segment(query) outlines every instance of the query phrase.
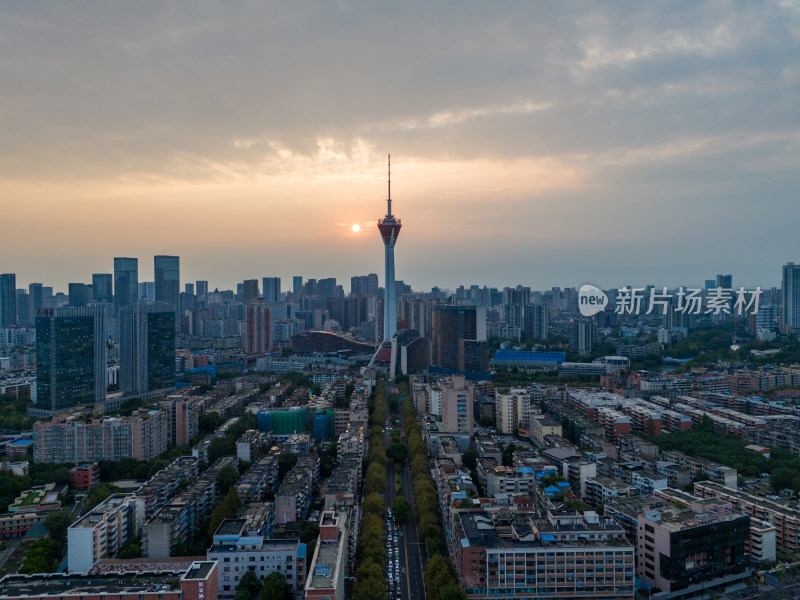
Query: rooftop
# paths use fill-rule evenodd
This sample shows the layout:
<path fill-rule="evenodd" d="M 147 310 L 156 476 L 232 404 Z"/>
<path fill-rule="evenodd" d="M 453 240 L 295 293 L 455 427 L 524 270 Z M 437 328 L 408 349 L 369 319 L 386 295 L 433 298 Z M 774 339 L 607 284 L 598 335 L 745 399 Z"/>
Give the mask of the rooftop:
<path fill-rule="evenodd" d="M 336 565 L 339 553 L 339 543 L 323 543 L 319 544 L 319 549 L 313 571 L 310 574 L 306 588 L 309 589 L 327 589 L 333 587 L 333 578 L 335 573 Z"/>
<path fill-rule="evenodd" d="M 9 575 L 0 580 L 0 598 L 33 597 L 37 596 L 88 595 L 134 593 L 142 594 L 163 591 L 179 591 L 180 586 L 175 573 L 148 573 L 107 574 L 102 575 L 68 574 Z"/>
<path fill-rule="evenodd" d="M 184 575 L 183 579 L 189 580 L 206 579 L 216 565 L 216 561 L 199 561 L 194 563 L 193 563 L 189 570 Z"/>

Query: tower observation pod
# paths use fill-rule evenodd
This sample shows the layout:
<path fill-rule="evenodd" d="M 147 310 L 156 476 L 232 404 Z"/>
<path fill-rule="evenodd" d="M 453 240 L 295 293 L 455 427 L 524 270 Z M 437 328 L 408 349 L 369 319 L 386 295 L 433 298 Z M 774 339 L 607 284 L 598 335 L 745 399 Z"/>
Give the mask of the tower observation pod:
<path fill-rule="evenodd" d="M 401 227 L 401 221 L 392 214 L 391 183 L 391 163 L 389 154 L 388 161 L 388 184 L 387 213 L 383 219 L 379 219 L 377 225 L 385 247 L 385 288 L 384 311 L 384 323 L 383 342 L 390 342 L 396 332 L 397 312 L 395 281 L 394 249 Z"/>

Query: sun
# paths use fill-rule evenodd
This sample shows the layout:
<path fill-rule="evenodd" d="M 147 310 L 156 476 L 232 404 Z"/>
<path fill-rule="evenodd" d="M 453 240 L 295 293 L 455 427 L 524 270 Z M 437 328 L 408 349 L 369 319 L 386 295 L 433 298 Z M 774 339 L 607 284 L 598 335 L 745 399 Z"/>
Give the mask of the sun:
<path fill-rule="evenodd" d="M 352 227 L 352 231 L 355 232 L 359 232 L 360 230 L 360 226 L 357 224 L 353 224 Z"/>

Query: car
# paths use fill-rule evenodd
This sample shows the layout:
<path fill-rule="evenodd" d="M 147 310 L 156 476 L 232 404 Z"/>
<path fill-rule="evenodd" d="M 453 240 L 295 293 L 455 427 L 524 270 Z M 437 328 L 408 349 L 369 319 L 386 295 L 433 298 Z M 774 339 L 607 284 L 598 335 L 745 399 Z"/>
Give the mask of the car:
<path fill-rule="evenodd" d="M 398 543 L 398 539 L 397 535 L 394 535 L 393 540 L 396 543 Z"/>

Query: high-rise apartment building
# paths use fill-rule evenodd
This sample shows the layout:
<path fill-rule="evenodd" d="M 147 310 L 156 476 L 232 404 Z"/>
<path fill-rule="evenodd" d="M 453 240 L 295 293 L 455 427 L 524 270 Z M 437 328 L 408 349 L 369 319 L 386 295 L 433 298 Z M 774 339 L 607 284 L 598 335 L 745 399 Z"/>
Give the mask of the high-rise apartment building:
<path fill-rule="evenodd" d="M 16 279 L 15 274 L 11 273 L 0 274 L 0 328 L 5 328 L 15 323 L 17 311 L 16 304 Z"/>
<path fill-rule="evenodd" d="M 62 308 L 48 311 L 48 315 L 36 317 L 37 391 L 37 409 L 55 412 L 80 404 L 101 402 L 105 400 L 107 376 L 106 359 L 106 346 L 107 340 L 105 307 L 99 306 L 87 308 Z"/>
<path fill-rule="evenodd" d="M 154 282 L 155 302 L 172 306 L 174 311 L 178 311 L 180 306 L 179 302 L 180 290 L 180 279 L 179 256 L 156 255 L 154 258 Z"/>
<path fill-rule="evenodd" d="M 267 304 L 272 304 L 280 302 L 281 290 L 281 279 L 278 277 L 263 277 L 262 282 L 263 296 Z"/>
<path fill-rule="evenodd" d="M 534 305 L 525 305 L 524 311 L 522 328 L 524 336 L 536 339 L 546 339 L 548 336 L 548 325 L 547 306 L 543 304 Z"/>
<path fill-rule="evenodd" d="M 117 314 L 125 307 L 129 306 L 137 302 L 139 289 L 138 282 L 138 258 L 114 257 L 114 303 Z"/>
<path fill-rule="evenodd" d="M 481 371 L 488 369 L 488 357 L 481 347 L 486 340 L 486 307 L 447 305 L 435 305 L 432 312 L 432 355 L 433 365 L 452 370 Z"/>
<path fill-rule="evenodd" d="M 379 286 L 378 275 L 374 273 L 369 274 L 364 276 L 355 276 L 351 277 L 351 286 L 350 293 L 353 295 L 368 296 L 378 296 Z"/>
<path fill-rule="evenodd" d="M 142 394 L 155 390 L 175 387 L 175 313 L 173 308 L 165 304 L 136 304 L 125 308 L 120 317 L 120 389 L 124 392 Z"/>
<path fill-rule="evenodd" d="M 245 306 L 245 352 L 252 354 L 258 354 L 270 352 L 273 338 L 272 331 L 272 319 L 270 306 L 265 302 L 263 298 L 257 298 L 255 301 Z"/>
<path fill-rule="evenodd" d="M 37 421 L 34 425 L 34 463 L 79 463 L 103 460 L 117 461 L 129 458 L 140 460 L 151 460 L 166 450 L 170 439 L 170 425 L 168 413 L 158 409 L 140 409 L 128 416 L 116 417 L 92 418 L 85 410 L 65 411 L 47 421 Z"/>
<path fill-rule="evenodd" d="M 113 299 L 113 274 L 93 274 L 92 278 L 93 298 L 93 302 L 111 302 Z"/>
<path fill-rule="evenodd" d="M 69 527 L 67 531 L 68 555 L 68 572 L 87 573 L 96 562 L 104 558 L 115 558 L 119 550 L 128 540 L 135 538 L 138 532 L 136 518 L 136 496 L 118 494 L 110 497 L 94 508 Z"/>
<path fill-rule="evenodd" d="M 571 348 L 576 351 L 581 355 L 590 354 L 598 342 L 597 326 L 593 319 L 579 319 L 572 324 L 571 339 Z"/>
<path fill-rule="evenodd" d="M 448 380 L 444 381 L 441 387 L 441 398 L 442 426 L 445 432 L 467 434 L 472 438 L 474 422 L 473 406 L 474 396 L 473 384 L 462 375 L 454 375 Z"/>
<path fill-rule="evenodd" d="M 783 266 L 782 289 L 782 308 L 781 331 L 787 334 L 795 334 L 800 333 L 800 265 L 790 262 Z"/>

